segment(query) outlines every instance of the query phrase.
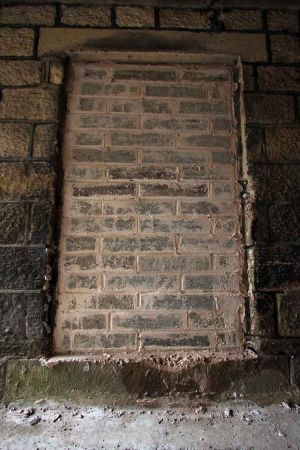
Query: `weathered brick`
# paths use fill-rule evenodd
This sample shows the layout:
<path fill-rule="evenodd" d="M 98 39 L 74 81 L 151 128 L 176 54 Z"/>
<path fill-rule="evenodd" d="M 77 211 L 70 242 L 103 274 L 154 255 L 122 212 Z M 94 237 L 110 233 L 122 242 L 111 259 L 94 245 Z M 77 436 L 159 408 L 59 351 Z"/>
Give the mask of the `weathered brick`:
<path fill-rule="evenodd" d="M 50 158 L 54 156 L 56 149 L 56 138 L 57 130 L 55 125 L 37 125 L 34 130 L 33 147 L 33 157 L 40 158 Z"/>
<path fill-rule="evenodd" d="M 26 329 L 27 303 L 28 299 L 26 294 L 10 293 L 0 293 L 1 323 L 0 321 L 1 343 L 1 347 L 2 347 L 4 339 L 9 337 L 12 338 L 18 343 L 26 340 L 27 336 Z"/>
<path fill-rule="evenodd" d="M 143 111 L 146 115 L 147 113 L 156 114 L 170 114 L 174 112 L 174 103 L 173 103 L 169 101 L 160 101 L 156 99 L 150 100 L 148 100 L 144 99 L 142 103 Z"/>
<path fill-rule="evenodd" d="M 96 290 L 97 288 L 97 276 L 95 275 L 73 274 L 71 274 L 65 277 L 66 287 L 66 288 L 72 290 L 72 289 L 76 290 L 85 291 Z"/>
<path fill-rule="evenodd" d="M 128 196 L 132 196 L 135 194 L 136 188 L 134 184 L 107 184 L 109 183 L 101 184 L 100 183 L 92 186 L 73 186 L 73 195 L 76 197 L 88 196 L 86 197 L 95 196 L 113 196 L 117 195 Z"/>
<path fill-rule="evenodd" d="M 62 5 L 61 14 L 61 20 L 62 24 L 71 25 L 75 25 L 95 27 L 109 27 L 111 24 L 111 13 L 109 7 L 104 7 L 93 5 L 86 6 L 82 5 L 71 6 L 67 5 Z"/>
<path fill-rule="evenodd" d="M 80 317 L 78 316 L 76 317 L 68 316 L 62 325 L 62 330 L 68 329 L 75 330 L 79 329 L 94 330 L 92 329 L 99 330 L 106 330 L 106 315 L 102 314 L 95 314 L 93 315 L 88 315 Z"/>
<path fill-rule="evenodd" d="M 64 65 L 62 61 L 56 60 L 58 61 L 54 61 L 50 62 L 49 73 L 49 83 L 58 86 L 62 85 L 64 81 L 65 77 L 65 70 Z"/>
<path fill-rule="evenodd" d="M 33 52 L 34 42 L 34 31 L 30 29 L 22 28 L 14 29 L 16 28 L 0 28 L 0 56 L 32 56 Z"/>
<path fill-rule="evenodd" d="M 181 201 L 179 204 L 180 213 L 189 215 L 202 214 L 214 214 L 227 213 L 231 210 L 235 211 L 235 207 L 228 202 L 213 202 L 205 201 L 189 202 L 185 202 Z"/>
<path fill-rule="evenodd" d="M 67 271 L 75 271 L 80 270 L 78 271 L 92 270 L 96 268 L 97 268 L 97 264 L 96 257 L 95 255 L 79 255 L 73 256 L 66 255 L 64 258 L 64 270 Z"/>
<path fill-rule="evenodd" d="M 293 10 L 288 11 L 288 10 L 272 10 L 267 13 L 268 14 L 267 18 L 268 22 L 268 29 L 274 31 L 286 31 L 298 33 L 299 29 L 299 19 L 297 10 L 293 11 Z"/>
<path fill-rule="evenodd" d="M 146 196 L 155 196 L 178 197 L 190 197 L 201 196 L 199 197 L 207 196 L 207 184 L 185 184 L 187 185 L 176 183 L 178 184 L 172 183 L 167 184 L 146 184 L 141 186 L 141 195 Z"/>
<path fill-rule="evenodd" d="M 262 15 L 261 11 L 257 10 L 251 10 L 243 11 L 245 10 L 234 9 L 236 10 L 225 11 L 221 11 L 219 19 L 224 25 L 226 30 L 262 30 Z"/>
<path fill-rule="evenodd" d="M 174 240 L 169 237 L 157 236 L 151 236 L 147 237 L 135 237 L 113 238 L 103 238 L 103 247 L 104 251 L 117 252 L 140 252 L 163 251 L 171 251 L 175 249 L 175 245 Z"/>
<path fill-rule="evenodd" d="M 94 233 L 92 234 L 111 232 L 117 232 L 119 233 L 133 231 L 135 228 L 135 220 L 132 218 L 127 219 L 107 218 L 71 218 L 70 231 L 76 233 Z"/>
<path fill-rule="evenodd" d="M 178 119 L 174 118 L 163 118 L 157 119 L 159 118 L 151 118 L 149 119 L 147 118 L 143 120 L 142 128 L 147 129 L 151 129 L 174 130 L 199 130 L 204 132 L 208 130 L 208 120 L 203 118 L 182 118 Z"/>
<path fill-rule="evenodd" d="M 282 127 L 277 127 L 275 128 L 268 128 L 265 130 L 266 138 L 266 151 L 268 160 L 273 161 L 292 161 L 300 159 L 300 128 Z"/>
<path fill-rule="evenodd" d="M 38 290 L 42 288 L 44 273 L 45 272 L 46 256 L 43 248 L 25 247 L 2 247 L 0 250 L 0 290 Z"/>
<path fill-rule="evenodd" d="M 117 24 L 120 27 L 135 27 L 139 28 L 144 27 L 154 27 L 154 9 L 150 7 L 143 7 L 133 6 L 135 7 L 127 6 L 121 6 L 116 8 Z"/>
<path fill-rule="evenodd" d="M 133 200 L 119 201 L 115 200 L 103 202 L 103 213 L 113 215 L 152 215 L 176 215 L 176 206 L 175 201 L 162 201 L 154 200 L 140 199 L 138 200 Z"/>
<path fill-rule="evenodd" d="M 133 330 L 144 330 L 167 329 L 174 329 L 184 327 L 185 323 L 184 318 L 180 314 L 170 313 L 157 313 L 145 312 L 135 313 L 124 312 L 120 313 L 112 313 L 112 326 L 113 330 L 120 330 L 124 329 Z"/>
<path fill-rule="evenodd" d="M 146 132 L 137 133 L 113 132 L 111 135 L 111 144 L 115 146 L 170 146 L 174 145 L 175 139 L 173 135 L 167 134 L 148 133 Z"/>
<path fill-rule="evenodd" d="M 201 68 L 197 68 L 197 70 L 184 70 L 183 74 L 182 75 L 182 79 L 186 81 L 201 82 L 201 81 L 216 82 L 222 82 L 227 81 L 228 83 L 230 75 L 228 70 L 224 69 L 218 69 L 220 68 L 215 69 L 205 68 L 205 70 L 201 70 Z"/>
<path fill-rule="evenodd" d="M 220 148 L 229 149 L 231 145 L 231 138 L 228 136 L 203 135 L 202 135 L 198 135 L 184 136 L 180 136 L 178 139 L 179 145 L 186 147 L 215 147 Z"/>
<path fill-rule="evenodd" d="M 291 63 L 295 63 L 300 62 L 299 37 L 290 35 L 271 35 L 271 40 L 272 62 Z"/>
<path fill-rule="evenodd" d="M 213 252 L 217 252 L 219 251 L 231 253 L 237 249 L 238 242 L 233 238 L 220 237 L 216 237 L 198 236 L 196 237 L 182 236 L 180 242 L 179 250 L 183 253 L 190 253 Z"/>
<path fill-rule="evenodd" d="M 124 310 L 129 310 L 134 308 L 135 299 L 135 295 L 123 294 L 66 294 L 66 305 L 69 311 L 76 310 L 84 309 L 95 310 L 109 310 L 113 309 Z"/>
<path fill-rule="evenodd" d="M 185 256 L 166 256 L 162 257 L 156 256 L 146 256 L 140 257 L 140 270 L 146 272 L 190 272 L 205 271 L 210 269 L 210 260 L 209 256 L 202 255 L 204 256 L 191 257 Z"/>
<path fill-rule="evenodd" d="M 239 268 L 239 262 L 238 258 L 234 258 L 230 255 L 214 255 L 214 257 L 213 266 L 214 270 L 224 272 L 230 272 L 237 271 Z"/>
<path fill-rule="evenodd" d="M 102 257 L 102 266 L 104 270 L 120 270 L 118 271 L 127 270 L 134 270 L 136 266 L 136 258 L 133 256 L 123 256 L 107 255 Z"/>
<path fill-rule="evenodd" d="M 213 15 L 213 11 L 201 11 L 190 9 L 163 9 L 163 7 L 160 11 L 160 24 L 161 28 L 185 28 L 206 29 L 210 29 Z"/>
<path fill-rule="evenodd" d="M 153 70 L 133 69 L 127 68 L 129 69 L 117 69 L 113 71 L 113 80 L 126 80 L 147 81 L 176 81 L 176 72 L 173 70 Z"/>
<path fill-rule="evenodd" d="M 102 215 L 102 205 L 101 201 L 97 200 L 96 201 L 82 200 L 74 199 L 74 197 L 68 206 L 66 201 L 66 210 L 68 210 L 72 213 L 78 215 L 90 215 L 95 216 Z"/>
<path fill-rule="evenodd" d="M 225 322 L 224 317 L 220 316 L 212 315 L 209 316 L 205 315 L 204 316 L 202 312 L 191 311 L 193 312 L 188 313 L 188 318 L 189 324 L 191 328 L 204 329 L 212 329 L 212 330 L 225 328 Z"/>
<path fill-rule="evenodd" d="M 237 229 L 238 222 L 238 218 L 234 216 L 228 216 L 226 217 L 218 218 L 214 219 L 214 233 L 220 234 L 233 235 L 236 233 Z"/>
<path fill-rule="evenodd" d="M 75 181 L 86 180 L 99 180 L 104 179 L 105 175 L 105 168 L 93 166 L 73 165 L 69 170 L 67 174 L 67 179 Z"/>
<path fill-rule="evenodd" d="M 19 243 L 24 243 L 26 230 L 27 208 L 26 204 L 18 203 L 0 203 L 0 243 L 4 244 Z"/>
<path fill-rule="evenodd" d="M 212 133 L 217 132 L 230 131 L 233 127 L 232 128 L 232 123 L 230 119 L 222 117 L 216 117 L 218 118 L 213 118 L 211 121 L 211 127 Z"/>
<path fill-rule="evenodd" d="M 54 5 L 45 5 L 6 5 L 1 7 L 0 12 L 0 23 L 5 24 L 12 24 L 35 25 L 54 25 L 55 21 L 56 10 Z"/>
<path fill-rule="evenodd" d="M 89 148 L 76 148 L 73 150 L 74 156 L 74 160 L 80 162 L 88 162 L 111 163 L 127 163 L 136 161 L 136 150 L 105 150 L 97 148 L 93 149 Z"/>
<path fill-rule="evenodd" d="M 96 239 L 93 237 L 89 237 L 83 236 L 85 237 L 80 237 L 68 236 L 70 237 L 66 237 L 66 250 L 69 251 L 84 251 L 95 250 L 96 243 Z"/>
<path fill-rule="evenodd" d="M 111 348 L 125 348 L 127 349 L 136 346 L 136 335 L 127 333 L 125 334 L 116 333 L 104 334 L 82 334 L 76 333 L 74 336 L 74 349 L 83 350 L 95 349 L 104 348 L 108 349 Z"/>
<path fill-rule="evenodd" d="M 208 233 L 210 229 L 210 224 L 209 219 L 188 219 L 183 219 L 172 220 L 158 219 L 146 219 L 140 221 L 140 226 L 141 232 L 152 233 Z"/>
<path fill-rule="evenodd" d="M 245 101 L 246 119 L 248 123 L 267 124 L 271 124 L 290 123 L 294 121 L 294 105 L 292 96 L 284 95 L 251 94 L 246 94 Z"/>
<path fill-rule="evenodd" d="M 192 165 L 184 167 L 182 171 L 182 175 L 183 179 L 190 180 L 208 180 L 212 179 L 223 180 L 233 179 L 234 175 L 233 166 L 227 166 L 216 164 L 218 165 L 211 165 L 206 163 L 199 165 Z M 199 151 L 194 154 L 203 154 L 202 150 L 201 153 Z"/>
<path fill-rule="evenodd" d="M 16 61 L 9 61 L 9 60 L 4 62 L 6 64 L 1 64 L 0 71 L 0 82 L 2 86 L 18 86 L 35 85 L 40 83 L 41 79 L 41 62 L 37 61 L 28 60 Z"/>
<path fill-rule="evenodd" d="M 29 154 L 29 148 L 31 137 L 31 132 L 32 128 L 31 125 L 24 124 L 4 123 L 0 123 L 0 157 L 16 157 L 27 158 Z"/>
<path fill-rule="evenodd" d="M 106 279 L 106 288 L 119 291 L 122 290 L 135 291 L 139 290 L 139 291 L 143 292 L 155 289 L 159 289 L 163 291 L 167 290 L 175 290 L 179 289 L 179 277 L 176 275 L 158 275 L 154 276 L 146 275 L 133 275 L 107 274 Z"/>
<path fill-rule="evenodd" d="M 72 137 L 74 141 L 74 144 L 80 146 L 101 146 L 103 143 L 103 131 L 80 131 L 82 130 L 73 132 Z M 88 149 L 83 149 L 86 150 Z"/>
<path fill-rule="evenodd" d="M 186 86 L 162 85 L 147 85 L 145 88 L 145 95 L 151 97 L 171 97 L 178 98 L 183 97 L 190 98 L 199 98 L 204 99 L 208 97 L 207 89 L 203 87 Z"/>
<path fill-rule="evenodd" d="M 179 111 L 179 113 L 188 114 L 194 114 L 196 115 L 204 113 L 217 114 L 227 114 L 229 111 L 229 104 L 222 102 L 191 102 L 184 101 L 186 102 L 180 102 Z"/>
<path fill-rule="evenodd" d="M 3 98 L 0 104 L 0 118 L 5 119 L 48 120 L 56 121 L 57 117 L 57 111 L 58 107 L 57 102 L 57 92 L 49 89 L 35 88 L 30 88 L 26 89 L 5 89 L 3 92 Z"/>
<path fill-rule="evenodd" d="M 157 310 L 155 309 L 168 310 L 205 310 L 210 311 L 215 308 L 215 301 L 213 295 L 189 294 L 142 294 L 141 299 L 142 309 Z"/>
<path fill-rule="evenodd" d="M 110 71 L 103 67 L 99 67 L 97 64 L 93 65 L 93 64 L 78 63 L 73 65 L 74 75 L 74 76 L 78 80 L 82 81 L 91 80 L 99 80 L 106 81 L 111 79 Z"/>
<path fill-rule="evenodd" d="M 129 85 L 125 84 L 114 84 L 110 83 L 108 84 L 102 83 L 98 83 L 86 82 L 80 85 L 81 91 L 79 92 L 83 95 L 107 95 L 125 97 L 138 97 L 140 92 L 139 86 L 133 84 Z"/>
<path fill-rule="evenodd" d="M 211 345 L 210 337 L 206 335 L 200 334 L 190 333 L 177 333 L 179 334 L 171 333 L 155 333 L 147 335 L 143 333 L 142 338 L 142 343 L 143 347 L 174 347 L 178 348 L 185 347 L 189 347 L 198 348 L 196 347 L 205 348 L 210 347 Z"/>
<path fill-rule="evenodd" d="M 214 197 L 221 198 L 229 198 L 234 199 L 234 186 L 232 182 L 221 182 L 213 181 L 212 186 L 212 194 Z"/>
<path fill-rule="evenodd" d="M 179 163 L 188 164 L 197 163 L 201 162 L 208 161 L 209 157 L 209 153 L 203 150 L 204 151 L 183 150 L 185 151 L 180 150 L 166 149 L 162 152 L 159 148 L 157 149 L 145 149 L 140 151 L 141 159 L 142 163 L 158 163 L 181 164 Z"/>
<path fill-rule="evenodd" d="M 101 115 L 85 114 L 77 116 L 73 115 L 73 125 L 74 127 L 94 129 L 95 128 L 103 128 L 110 129 L 108 128 L 119 129 L 140 129 L 141 127 L 140 120 L 139 116 L 132 116 L 106 115 Z"/>
<path fill-rule="evenodd" d="M 76 110 L 88 112 L 105 112 L 106 110 L 106 100 L 102 98 L 83 97 L 79 97 L 77 96 L 75 97 L 70 97 L 69 103 L 69 107 L 76 111 Z"/>
<path fill-rule="evenodd" d="M 272 66 L 268 67 L 258 67 L 259 85 L 260 90 L 292 91 L 300 91 L 300 68 L 296 67 L 283 67 Z"/>
<path fill-rule="evenodd" d="M 286 293 L 278 294 L 277 298 L 278 308 L 278 327 L 280 335 L 286 337 L 300 337 L 300 314 L 299 295 L 299 291 L 295 290 L 296 291 L 287 291 Z"/>
<path fill-rule="evenodd" d="M 135 100 L 125 99 L 113 98 L 109 99 L 108 110 L 112 113 L 142 113 L 149 114 L 147 113 L 156 114 L 167 114 L 171 113 L 175 111 L 175 106 L 174 102 L 170 101 L 160 101 L 156 99 L 150 100 Z"/>
<path fill-rule="evenodd" d="M 185 275 L 184 280 L 184 289 L 189 290 L 214 291 L 219 291 L 238 290 L 238 277 L 229 274 L 225 275 L 219 275 L 213 274 L 211 275 Z"/>
<path fill-rule="evenodd" d="M 133 180 L 134 179 L 177 179 L 177 172 L 176 167 L 167 167 L 145 166 L 137 166 L 135 167 L 131 166 L 129 167 L 113 167 L 109 169 L 108 178 L 117 179 Z"/>
<path fill-rule="evenodd" d="M 219 164 L 228 164 L 232 165 L 234 162 L 234 156 L 233 154 L 228 152 L 229 151 L 213 151 L 211 155 L 212 161 L 212 163 Z"/>

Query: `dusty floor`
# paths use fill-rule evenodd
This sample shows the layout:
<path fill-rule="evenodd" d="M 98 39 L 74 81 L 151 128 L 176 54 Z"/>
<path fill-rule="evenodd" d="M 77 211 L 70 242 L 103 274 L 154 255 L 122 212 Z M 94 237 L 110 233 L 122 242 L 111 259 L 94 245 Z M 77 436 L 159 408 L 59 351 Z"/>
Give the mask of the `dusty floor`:
<path fill-rule="evenodd" d="M 31 404 L 11 404 L 0 409 L 0 449 L 22 450 L 63 449 L 131 449 L 187 450 L 200 449 L 216 449 L 220 450 L 239 449 L 300 449 L 300 406 L 285 403 L 262 407 L 247 401 L 235 400 L 225 403 L 179 409 L 163 408 L 152 408 L 150 404 L 134 408 L 118 409 L 119 408 L 77 406 L 73 403 L 59 403 L 41 400 Z"/>

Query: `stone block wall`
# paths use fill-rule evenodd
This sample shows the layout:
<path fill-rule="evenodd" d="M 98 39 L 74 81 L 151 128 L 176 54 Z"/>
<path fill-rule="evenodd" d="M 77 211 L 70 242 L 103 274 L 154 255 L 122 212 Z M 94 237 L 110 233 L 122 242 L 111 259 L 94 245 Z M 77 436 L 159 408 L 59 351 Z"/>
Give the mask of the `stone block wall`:
<path fill-rule="evenodd" d="M 51 67 L 53 58 L 38 50 L 43 39 L 43 48 L 52 46 L 50 36 L 61 36 L 56 56 L 62 56 L 63 51 L 84 35 L 97 45 L 99 33 L 106 29 L 121 33 L 125 30 L 145 30 L 148 40 L 159 41 L 168 34 L 168 46 L 176 50 L 176 38 L 183 49 L 199 47 L 204 51 L 241 55 L 245 82 L 245 104 L 248 159 L 248 187 L 253 214 L 253 227 L 247 238 L 247 248 L 251 269 L 255 277 L 252 296 L 247 304 L 245 330 L 250 346 L 266 353 L 287 352 L 294 354 L 300 334 L 299 311 L 299 178 L 299 104 L 299 9 L 285 9 L 285 1 L 281 9 L 237 8 L 226 9 L 174 8 L 160 7 L 158 2 L 147 7 L 115 4 L 111 6 L 61 3 L 29 4 L 2 2 L 0 16 L 0 78 L 2 98 L 0 102 L 1 212 L 1 250 L 0 267 L 1 331 L 0 346 L 2 354 L 36 354 L 42 351 L 45 296 L 41 292 L 45 270 L 49 206 L 53 204 L 53 156 L 55 152 L 55 133 L 58 116 L 57 96 L 61 80 L 57 63 Z"/>
<path fill-rule="evenodd" d="M 82 63 L 72 66 L 64 149 L 64 173 L 63 216 L 60 247 L 56 351 L 88 352 L 106 348 L 123 348 L 137 350 L 141 348 L 173 348 L 232 349 L 240 346 L 241 316 L 243 301 L 240 291 L 241 266 L 239 222 L 240 204 L 236 165 L 237 143 L 233 114 L 233 84 L 231 67 L 147 65 L 115 65 Z"/>

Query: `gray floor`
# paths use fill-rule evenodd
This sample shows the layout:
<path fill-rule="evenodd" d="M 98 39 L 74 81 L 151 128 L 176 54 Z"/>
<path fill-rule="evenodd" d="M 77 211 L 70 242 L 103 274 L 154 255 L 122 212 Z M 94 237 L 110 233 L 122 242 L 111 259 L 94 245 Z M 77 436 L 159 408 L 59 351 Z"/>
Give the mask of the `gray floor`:
<path fill-rule="evenodd" d="M 236 400 L 225 403 L 202 406 L 193 406 L 189 408 L 164 409 L 151 407 L 151 403 L 140 407 L 122 409 L 105 407 L 81 407 L 68 402 L 58 403 L 41 400 L 30 405 L 13 404 L 0 408 L 0 448 L 13 450 L 72 449 L 148 449 L 171 450 L 215 449 L 300 449 L 300 408 L 295 405 L 291 408 L 286 404 L 280 404 L 264 407 L 246 401 Z"/>

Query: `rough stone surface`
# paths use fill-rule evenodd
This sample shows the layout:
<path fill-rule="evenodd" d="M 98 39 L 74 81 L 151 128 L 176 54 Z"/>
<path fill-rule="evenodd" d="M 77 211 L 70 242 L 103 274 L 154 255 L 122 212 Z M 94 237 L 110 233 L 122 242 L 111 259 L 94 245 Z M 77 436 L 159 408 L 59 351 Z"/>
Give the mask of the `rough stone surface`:
<path fill-rule="evenodd" d="M 110 26 L 111 22 L 111 12 L 109 7 L 94 6 L 79 6 L 81 5 L 76 6 L 62 5 L 61 20 L 62 24 L 71 25 L 75 25 L 97 27 L 106 27 Z"/>
<path fill-rule="evenodd" d="M 248 123 L 272 124 L 291 123 L 294 119 L 294 105 L 292 96 L 284 95 L 275 95 L 251 94 L 247 94 L 245 99 L 246 119 Z"/>
<path fill-rule="evenodd" d="M 27 158 L 29 153 L 29 144 L 30 146 L 32 128 L 31 125 L 26 124 L 2 123 L 0 125 L 0 156 L 3 157 L 13 158 L 16 157 Z"/>
<path fill-rule="evenodd" d="M 163 28 L 180 28 L 203 29 L 210 29 L 213 12 L 203 12 L 193 10 L 185 9 L 160 9 L 160 26 Z"/>
<path fill-rule="evenodd" d="M 56 125 L 37 125 L 34 130 L 33 145 L 33 157 L 38 158 L 50 158 L 54 156 L 56 149 Z"/>
<path fill-rule="evenodd" d="M 20 61 L 5 61 L 5 63 L 1 64 L 0 71 L 0 81 L 1 85 L 6 86 L 15 86 L 32 85 L 36 85 L 40 83 L 41 79 L 41 64 L 39 61 L 25 60 Z"/>
<path fill-rule="evenodd" d="M 295 32 L 295 33 L 299 32 L 299 13 L 296 9 L 296 11 L 279 10 L 279 11 L 272 10 L 274 11 L 268 11 L 268 18 L 267 16 L 269 30 L 274 31 L 284 31 Z"/>
<path fill-rule="evenodd" d="M 271 39 L 271 44 L 272 58 L 273 62 L 288 63 L 296 63 L 300 62 L 299 37 L 292 35 L 272 35 L 270 39 Z"/>
<path fill-rule="evenodd" d="M 123 27 L 154 27 L 154 11 L 152 7 L 120 7 L 122 6 L 116 8 L 116 21 L 118 26 Z"/>
<path fill-rule="evenodd" d="M 0 11 L 0 23 L 4 24 L 41 25 L 54 25 L 55 21 L 56 10 L 54 5 L 23 5 L 9 5 L 1 6 Z"/>
<path fill-rule="evenodd" d="M 34 36 L 33 30 L 24 28 L 20 28 L 16 29 L 12 28 L 6 28 L 4 27 L 0 29 L 0 56 L 32 56 L 33 52 Z"/>
<path fill-rule="evenodd" d="M 258 68 L 259 88 L 265 91 L 269 90 L 278 91 L 296 91 L 296 92 L 300 90 L 300 69 L 295 67 L 276 67 L 272 66 L 270 67 L 264 67 Z"/>
<path fill-rule="evenodd" d="M 299 161 L 300 157 L 300 129 L 292 127 L 278 127 L 274 128 L 270 128 L 266 129 L 266 150 L 267 156 L 270 161 Z"/>
<path fill-rule="evenodd" d="M 32 119 L 43 120 L 49 120 L 56 121 L 58 108 L 57 101 L 57 92 L 54 90 L 39 88 L 30 88 L 26 89 L 4 89 L 3 96 L 0 106 L 0 119 L 23 119 L 28 120 Z"/>
<path fill-rule="evenodd" d="M 232 10 L 230 11 L 222 11 L 220 14 L 220 20 L 224 25 L 226 30 L 258 30 L 262 29 L 262 15 L 260 11 L 250 10 L 246 12 L 242 10 Z"/>
<path fill-rule="evenodd" d="M 278 304 L 278 313 L 279 321 L 278 319 L 279 329 L 279 335 L 286 337 L 300 337 L 300 316 L 299 293 L 299 289 L 294 291 L 288 291 L 283 294 L 278 294 L 277 298 Z"/>
<path fill-rule="evenodd" d="M 0 220 L 0 244 L 20 244 L 24 243 L 25 239 L 26 228 L 26 224 L 28 209 L 27 205 L 20 203 L 1 203 Z"/>

